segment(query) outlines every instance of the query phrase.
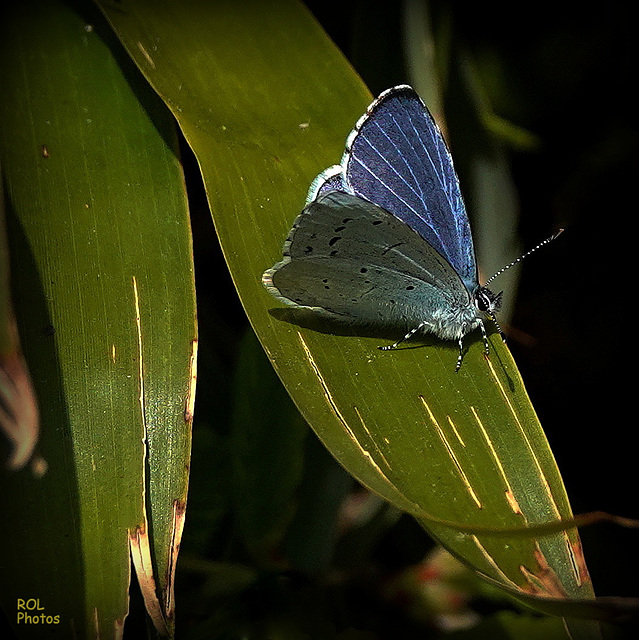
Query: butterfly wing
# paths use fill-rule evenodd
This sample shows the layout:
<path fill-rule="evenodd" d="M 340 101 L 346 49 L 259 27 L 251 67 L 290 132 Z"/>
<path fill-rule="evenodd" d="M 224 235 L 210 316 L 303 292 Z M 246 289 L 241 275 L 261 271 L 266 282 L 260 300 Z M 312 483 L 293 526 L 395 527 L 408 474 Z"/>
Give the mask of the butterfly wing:
<path fill-rule="evenodd" d="M 378 205 L 405 223 L 448 260 L 471 293 L 478 286 L 475 256 L 469 222 L 450 154 L 437 125 L 416 92 L 406 84 L 384 91 L 371 105 L 348 138 L 342 165 L 349 191 Z"/>
<path fill-rule="evenodd" d="M 407 225 L 376 205 L 350 194 L 331 192 L 308 205 L 298 217 L 284 246 L 284 259 L 263 275 L 263 282 L 271 293 L 288 304 L 309 308 L 358 323 L 389 326 L 410 330 L 424 321 L 436 323 L 444 316 L 448 321 L 461 310 L 463 315 L 475 317 L 475 310 L 468 291 L 455 271 L 445 259 Z M 449 323 L 450 331 L 457 329 Z"/>

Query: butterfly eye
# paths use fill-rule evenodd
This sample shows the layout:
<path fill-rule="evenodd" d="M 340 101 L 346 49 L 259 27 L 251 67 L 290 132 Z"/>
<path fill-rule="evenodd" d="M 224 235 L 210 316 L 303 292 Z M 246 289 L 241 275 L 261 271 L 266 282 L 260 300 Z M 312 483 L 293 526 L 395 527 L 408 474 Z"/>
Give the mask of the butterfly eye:
<path fill-rule="evenodd" d="M 484 312 L 488 311 L 489 305 L 489 301 L 483 292 L 479 292 L 476 297 L 476 304 L 479 310 Z"/>

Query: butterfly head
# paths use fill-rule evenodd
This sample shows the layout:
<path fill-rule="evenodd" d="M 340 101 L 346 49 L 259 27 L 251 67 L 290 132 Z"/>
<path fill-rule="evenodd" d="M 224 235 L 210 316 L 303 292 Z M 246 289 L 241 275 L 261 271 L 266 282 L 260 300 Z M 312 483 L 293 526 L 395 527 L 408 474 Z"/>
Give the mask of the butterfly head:
<path fill-rule="evenodd" d="M 476 291 L 474 297 L 476 306 L 478 310 L 487 314 L 490 316 L 503 340 L 505 341 L 505 336 L 498 323 L 495 314 L 501 307 L 503 291 L 496 293 L 485 287 L 480 286 Z"/>
<path fill-rule="evenodd" d="M 488 313 L 490 315 L 499 310 L 501 306 L 503 291 L 496 294 L 489 289 L 485 287 L 480 286 L 475 293 L 475 304 L 480 311 Z"/>

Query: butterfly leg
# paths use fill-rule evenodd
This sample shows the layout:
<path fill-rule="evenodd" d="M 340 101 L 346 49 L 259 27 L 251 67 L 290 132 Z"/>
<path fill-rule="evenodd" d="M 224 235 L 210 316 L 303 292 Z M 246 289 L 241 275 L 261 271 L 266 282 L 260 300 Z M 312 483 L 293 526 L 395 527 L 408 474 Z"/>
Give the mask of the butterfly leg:
<path fill-rule="evenodd" d="M 479 325 L 481 330 L 485 348 L 485 354 L 489 356 L 489 346 L 486 329 L 485 328 L 484 324 L 480 319 Z"/>
<path fill-rule="evenodd" d="M 391 345 L 377 347 L 381 350 L 386 351 L 397 349 L 400 344 L 409 339 L 416 333 L 424 327 L 429 324 L 427 321 L 423 321 L 412 329 L 402 338 L 396 342 Z"/>
<path fill-rule="evenodd" d="M 489 313 L 489 314 L 499 333 L 500 337 L 501 337 L 503 342 L 506 343 L 507 341 L 505 333 L 502 330 L 496 318 L 494 313 Z M 485 336 L 485 331 L 484 334 Z"/>
<path fill-rule="evenodd" d="M 485 354 L 489 356 L 489 344 L 486 330 L 483 322 L 480 319 L 478 323 L 482 334 L 483 340 L 485 348 Z M 461 367 L 462 362 L 463 358 L 463 345 L 462 338 L 459 338 L 458 341 L 459 349 L 459 353 L 455 369 L 455 372 L 458 372 Z"/>
<path fill-rule="evenodd" d="M 459 349 L 459 353 L 455 369 L 455 373 L 458 372 L 461 367 L 462 362 L 463 358 L 463 347 L 462 338 L 459 338 L 458 341 Z"/>

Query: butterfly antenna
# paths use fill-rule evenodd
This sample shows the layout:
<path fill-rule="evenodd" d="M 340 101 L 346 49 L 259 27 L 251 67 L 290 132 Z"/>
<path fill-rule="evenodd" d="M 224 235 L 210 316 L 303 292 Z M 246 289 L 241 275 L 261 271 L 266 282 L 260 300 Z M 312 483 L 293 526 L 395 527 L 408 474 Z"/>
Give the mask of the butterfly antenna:
<path fill-rule="evenodd" d="M 502 268 L 494 274 L 485 282 L 484 287 L 488 286 L 491 282 L 503 273 L 523 260 L 539 249 L 557 238 L 564 230 L 563 228 L 558 230 L 555 234 L 541 242 L 530 250 Z"/>

